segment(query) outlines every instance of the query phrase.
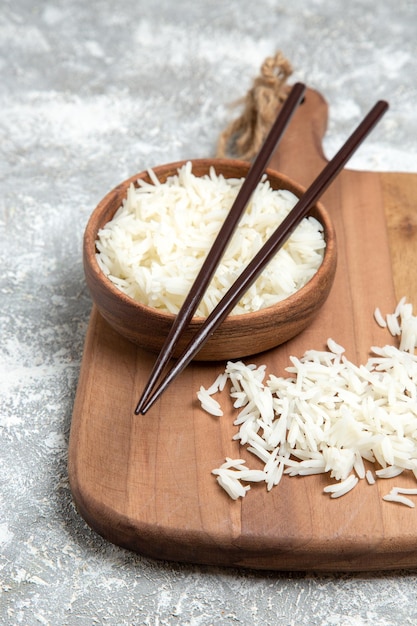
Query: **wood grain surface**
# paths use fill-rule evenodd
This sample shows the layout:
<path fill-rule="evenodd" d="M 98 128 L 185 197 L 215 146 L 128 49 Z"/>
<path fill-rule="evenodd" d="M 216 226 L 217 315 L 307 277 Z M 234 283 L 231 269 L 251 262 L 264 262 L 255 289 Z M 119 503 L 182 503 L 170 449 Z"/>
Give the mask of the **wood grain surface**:
<path fill-rule="evenodd" d="M 416 486 L 411 476 L 379 481 L 371 487 L 364 480 L 348 495 L 332 501 L 321 489 L 330 482 L 328 476 L 286 477 L 269 494 L 263 485 L 254 485 L 244 499 L 233 502 L 217 484 L 211 470 L 220 465 L 226 456 L 246 458 L 250 467 L 256 467 L 256 460 L 235 442 L 234 410 L 224 394 L 225 417 L 214 419 L 201 410 L 195 394 L 201 385 L 209 385 L 224 368 L 224 362 L 191 364 L 145 417 L 134 416 L 133 411 L 152 364 L 154 357 L 118 336 L 92 308 L 72 420 L 69 450 L 69 477 L 75 505 L 90 526 L 111 542 L 157 559 L 271 570 L 355 571 L 417 567 L 417 510 L 381 500 L 393 485 Z M 375 307 L 390 313 L 402 295 L 417 304 L 417 277 L 414 269 L 417 258 L 417 175 L 343 171 L 322 199 L 334 219 L 338 241 L 338 267 L 334 286 L 325 307 L 307 330 L 283 346 L 244 361 L 267 364 L 267 372 L 281 374 L 291 354 L 300 355 L 308 348 L 323 349 L 328 336 L 345 346 L 348 358 L 358 363 L 367 360 L 370 346 L 394 343 L 390 335 L 372 320 Z M 327 125 L 327 104 L 317 91 L 308 90 L 304 104 L 299 108 L 271 165 L 307 186 L 325 163 L 321 144 Z"/>

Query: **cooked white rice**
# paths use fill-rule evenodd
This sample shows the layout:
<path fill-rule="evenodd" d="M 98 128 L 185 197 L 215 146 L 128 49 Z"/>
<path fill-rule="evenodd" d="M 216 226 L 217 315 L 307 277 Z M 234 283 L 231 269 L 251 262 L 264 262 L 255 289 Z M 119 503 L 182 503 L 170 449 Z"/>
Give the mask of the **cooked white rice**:
<path fill-rule="evenodd" d="M 413 305 L 407 302 L 406 298 L 402 297 L 398 303 L 394 312 L 388 314 L 384 317 L 378 307 L 374 310 L 374 316 L 378 324 L 382 327 L 387 327 L 392 335 L 401 337 L 400 344 L 400 350 L 411 352 L 417 347 L 417 316 L 413 316 Z"/>
<path fill-rule="evenodd" d="M 417 476 L 417 357 L 414 353 L 416 342 L 402 335 L 399 343 L 408 347 L 403 349 L 390 345 L 372 348 L 370 357 L 365 365 L 357 366 L 346 358 L 343 347 L 330 338 L 326 350 L 307 350 L 301 358 L 290 357 L 291 365 L 285 369 L 289 376 L 266 375 L 265 366 L 246 365 L 242 362 L 228 362 L 225 371 L 210 388 L 209 397 L 220 391 L 219 381 L 227 377 L 230 383 L 230 395 L 238 412 L 234 423 L 239 429 L 234 437 L 262 462 L 264 468 L 251 475 L 241 459 L 235 461 L 227 460 L 225 465 L 213 471 L 219 483 L 235 499 L 247 494 L 242 483 L 265 481 L 267 491 L 279 483 L 283 475 L 296 476 L 326 473 L 334 482 L 323 489 L 333 498 L 345 495 L 363 478 L 372 486 L 379 479 L 388 479 L 408 471 Z M 413 314 L 412 307 L 403 298 L 392 315 L 402 334 L 413 328 L 417 320 Z M 417 495 L 417 489 L 395 488 L 383 499 L 414 507 L 413 502 L 405 496 Z M 364 466 L 367 461 L 380 467 L 372 471 Z M 222 409 L 216 399 L 216 415 Z M 200 390 L 200 398 L 205 398 L 204 392 Z M 210 403 L 205 399 L 205 407 Z"/>
<path fill-rule="evenodd" d="M 385 328 L 387 325 L 386 321 L 383 316 L 379 307 L 377 307 L 374 312 L 374 316 L 376 321 L 381 327 Z"/>
<path fill-rule="evenodd" d="M 194 177 L 190 161 L 164 183 L 160 183 L 153 172 L 149 171 L 153 184 L 138 181 L 138 187 L 131 185 L 126 198 L 111 221 L 99 231 L 96 243 L 98 264 L 107 277 L 122 291 L 132 298 L 149 306 L 176 314 L 179 310 L 242 184 L 243 179 L 226 179 L 212 168 L 208 176 Z M 197 312 L 200 316 L 207 316 L 295 204 L 297 197 L 287 190 L 273 190 L 265 178 L 257 187 Z M 287 297 L 305 285 L 313 276 L 322 262 L 325 246 L 322 226 L 315 218 L 309 217 L 304 219 L 234 309 L 233 314 L 250 312 L 269 306 Z"/>
<path fill-rule="evenodd" d="M 374 485 L 376 481 L 375 478 L 375 477 L 372 471 L 368 469 L 366 472 L 365 476 L 367 481 L 370 485 Z"/>
<path fill-rule="evenodd" d="M 411 508 L 414 508 L 415 506 L 414 502 L 409 498 L 401 494 L 408 493 L 412 495 L 417 495 L 417 490 L 412 490 L 393 488 L 389 493 L 383 496 L 383 500 L 397 503 L 402 504 Z"/>
<path fill-rule="evenodd" d="M 337 484 L 332 484 L 326 487 L 322 490 L 326 493 L 330 493 L 331 497 L 334 498 L 340 497 L 344 495 L 350 491 L 355 487 L 358 482 L 358 477 L 351 473 L 346 479 L 342 481 Z"/>

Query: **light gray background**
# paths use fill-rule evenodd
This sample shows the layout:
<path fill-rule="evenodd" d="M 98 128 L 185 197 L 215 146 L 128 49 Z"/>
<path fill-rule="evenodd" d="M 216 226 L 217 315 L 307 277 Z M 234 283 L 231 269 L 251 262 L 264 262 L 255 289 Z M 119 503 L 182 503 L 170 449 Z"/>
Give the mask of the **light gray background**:
<path fill-rule="evenodd" d="M 378 98 L 388 98 L 392 108 L 349 165 L 355 168 L 417 172 L 417 4 L 412 0 L 348 0 L 205 0 L 120 0 L 0 0 L 0 330 L 0 623 L 32 625 L 221 625 L 344 626 L 417 624 L 416 572 L 345 575 L 282 574 L 220 569 L 150 561 L 106 543 L 93 533 L 73 509 L 67 478 L 67 449 L 72 408 L 91 303 L 84 285 L 80 245 L 87 218 L 101 197 L 120 181 L 146 167 L 178 159 L 213 155 L 219 133 L 237 112 L 227 106 L 247 92 L 264 59 L 281 49 L 294 65 L 294 77 L 321 91 L 330 104 L 329 128 L 324 145 L 329 157 Z"/>

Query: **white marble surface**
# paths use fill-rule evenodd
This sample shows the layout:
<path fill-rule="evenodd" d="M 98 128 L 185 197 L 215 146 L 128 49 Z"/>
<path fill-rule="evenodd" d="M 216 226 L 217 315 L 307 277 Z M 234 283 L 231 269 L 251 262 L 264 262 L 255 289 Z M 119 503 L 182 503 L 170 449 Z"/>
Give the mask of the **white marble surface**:
<path fill-rule="evenodd" d="M 294 77 L 323 93 L 330 105 L 329 130 L 324 143 L 329 157 L 377 98 L 389 99 L 390 111 L 349 165 L 358 168 L 417 172 L 417 6 L 414 0 L 351 0 L 347 2 L 316 0 L 205 0 L 120 0 L 2 0 L 0 7 L 0 266 L 0 624 L 10 625 L 193 625 L 228 624 L 293 626 L 403 625 L 417 623 L 416 572 L 334 575 L 258 573 L 151 561 L 113 546 L 92 533 L 73 508 L 67 477 L 67 446 L 74 395 L 91 304 L 84 283 L 81 259 L 81 241 L 86 220 L 99 199 L 118 182 L 147 166 L 183 158 L 212 155 L 219 132 L 232 117 L 228 104 L 246 93 L 264 58 L 281 49 L 294 65 Z"/>

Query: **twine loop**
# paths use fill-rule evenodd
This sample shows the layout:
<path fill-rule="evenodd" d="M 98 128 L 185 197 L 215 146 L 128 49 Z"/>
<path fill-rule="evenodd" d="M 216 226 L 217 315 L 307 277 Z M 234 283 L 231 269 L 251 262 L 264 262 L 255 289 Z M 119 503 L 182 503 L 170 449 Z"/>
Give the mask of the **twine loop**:
<path fill-rule="evenodd" d="M 253 85 L 243 99 L 244 107 L 242 114 L 228 125 L 219 138 L 216 156 L 225 158 L 230 157 L 238 158 L 250 161 L 255 157 L 259 150 L 276 117 L 278 109 L 286 99 L 288 92 L 286 83 L 293 70 L 289 62 L 280 51 L 275 56 L 266 58 L 261 67 L 260 74 L 254 81 Z"/>

